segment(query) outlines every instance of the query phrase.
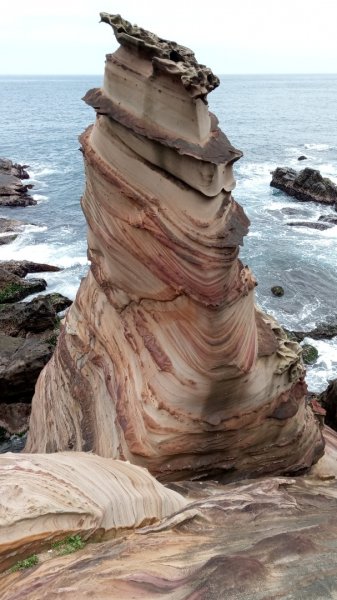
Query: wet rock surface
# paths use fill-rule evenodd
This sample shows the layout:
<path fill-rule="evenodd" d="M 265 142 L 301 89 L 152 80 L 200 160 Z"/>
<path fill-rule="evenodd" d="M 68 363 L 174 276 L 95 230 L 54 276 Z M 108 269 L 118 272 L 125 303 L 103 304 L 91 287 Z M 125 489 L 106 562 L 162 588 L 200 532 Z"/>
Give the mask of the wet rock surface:
<path fill-rule="evenodd" d="M 27 165 L 19 165 L 7 159 L 0 159 L 0 206 L 17 207 L 23 207 L 37 204 L 37 202 L 28 192 L 33 186 L 30 184 L 23 184 L 21 180 L 30 178 L 26 170 Z"/>
<path fill-rule="evenodd" d="M 307 337 L 318 340 L 323 339 L 330 339 L 337 336 L 337 316 L 332 317 L 330 321 L 320 324 L 315 328 L 311 330 L 303 332 L 304 331 L 295 331 L 285 330 L 288 335 L 293 339 L 299 342 L 301 342 Z"/>
<path fill-rule="evenodd" d="M 327 222 L 323 222 L 300 221 L 296 221 L 294 222 L 288 222 L 287 224 L 288 226 L 299 227 L 305 227 L 309 228 L 323 231 L 329 229 L 334 226 L 334 223 L 329 221 Z"/>
<path fill-rule="evenodd" d="M 271 289 L 272 294 L 277 297 L 282 297 L 284 294 L 284 288 L 282 286 L 276 285 L 278 286 L 273 286 Z"/>
<path fill-rule="evenodd" d="M 31 294 L 45 290 L 47 286 L 45 279 L 29 279 L 27 280 L 18 276 L 4 268 L 0 268 L 0 304 L 19 301 Z"/>
<path fill-rule="evenodd" d="M 316 348 L 313 346 L 309 344 L 304 344 L 302 347 L 302 356 L 304 363 L 310 365 L 314 364 L 317 360 L 318 356 L 318 352 Z"/>
<path fill-rule="evenodd" d="M 27 223 L 17 220 L 0 217 L 0 245 L 8 244 L 14 241 Z"/>
<path fill-rule="evenodd" d="M 279 167 L 273 171 L 272 176 L 271 186 L 283 191 L 299 200 L 306 201 L 313 201 L 336 206 L 337 200 L 337 187 L 330 179 L 322 177 L 319 171 L 311 168 L 306 168 L 298 172 L 292 168 L 284 167 Z"/>

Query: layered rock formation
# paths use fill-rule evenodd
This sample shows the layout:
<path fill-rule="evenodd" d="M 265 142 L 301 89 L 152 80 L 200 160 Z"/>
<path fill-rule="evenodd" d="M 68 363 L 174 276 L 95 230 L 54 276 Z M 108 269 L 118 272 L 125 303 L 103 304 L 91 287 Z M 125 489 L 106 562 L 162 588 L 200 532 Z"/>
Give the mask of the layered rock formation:
<path fill-rule="evenodd" d="M 54 356 L 38 380 L 32 413 L 27 450 L 33 452 L 51 452 L 68 449 L 93 450 L 100 455 L 121 458 L 146 466 L 162 480 L 218 474 L 232 479 L 253 474 L 298 472 L 310 466 L 324 451 L 319 426 L 310 408 L 305 405 L 304 373 L 298 344 L 289 340 L 274 320 L 257 310 L 254 304 L 255 278 L 238 258 L 238 248 L 248 228 L 248 219 L 231 194 L 234 187 L 232 165 L 241 155 L 218 128 L 217 119 L 208 112 L 206 97 L 220 82 L 207 67 L 198 64 L 192 51 L 130 24 L 119 17 L 103 14 L 101 19 L 111 25 L 121 48 L 107 58 L 103 88 L 90 90 L 84 99 L 97 111 L 96 123 L 81 135 L 87 182 L 82 204 L 88 224 L 88 251 L 92 266 L 66 318 Z"/>
<path fill-rule="evenodd" d="M 336 501 L 337 497 L 337 455 L 336 434 L 327 430 L 327 455 L 315 466 L 313 478 L 263 478 L 224 486 L 214 482 L 185 482 L 174 486 L 188 499 L 188 504 L 180 507 L 175 514 L 163 519 L 160 523 L 129 532 L 116 539 L 87 545 L 84 549 L 68 556 L 57 557 L 47 553 L 38 556 L 39 563 L 31 569 L 14 573 L 4 573 L 0 580 L 0 595 L 2 600 L 51 600 L 58 598 L 65 600 L 84 600 L 91 597 L 103 600 L 155 599 L 163 597 L 173 600 L 269 600 L 273 598 L 287 600 L 291 598 L 332 599 L 336 597 L 337 585 L 336 569 L 337 559 L 336 539 L 337 535 Z M 98 516 L 110 489 L 116 492 L 121 481 L 119 472 L 113 485 L 107 473 L 107 489 L 100 469 L 97 476 L 98 490 L 84 495 L 78 487 L 78 476 L 70 478 L 70 503 L 79 494 L 86 525 L 90 527 L 91 497 L 98 503 Z M 122 489 L 126 515 L 134 500 L 133 490 L 130 484 Z M 66 517 L 77 525 L 80 511 L 77 512 Z M 159 493 L 148 487 L 150 503 Z M 53 455 L 45 458 L 45 465 L 51 465 L 57 458 Z M 112 510 L 109 522 L 115 524 L 116 516 Z M 170 492 L 162 488 L 158 498 Z M 61 506 L 60 497 L 56 495 L 56 507 Z M 122 507 L 119 498 L 113 508 Z M 93 523 L 100 521 L 95 511 Z M 69 464 L 75 465 L 68 453 Z M 63 471 L 60 487 L 63 491 Z M 142 506 L 141 500 L 137 506 L 138 512 Z M 34 482 L 35 468 L 31 476 Z M 106 525 L 109 518 L 103 517 Z"/>
<path fill-rule="evenodd" d="M 183 497 L 171 490 L 166 489 L 145 470 L 121 461 L 115 461 L 83 453 L 61 453 L 54 455 L 17 455 L 9 453 L 0 458 L 1 511 L 0 518 L 0 571 L 3 571 L 23 557 L 50 547 L 53 541 L 64 538 L 71 533 L 80 533 L 83 539 L 93 538 L 99 539 L 108 534 L 113 537 L 122 532 L 153 523 L 185 507 L 186 502 Z"/>
<path fill-rule="evenodd" d="M 319 171 L 311 168 L 306 168 L 298 172 L 293 169 L 285 167 L 278 167 L 272 174 L 271 186 L 277 188 L 298 199 L 304 201 L 313 201 L 325 204 L 334 205 L 337 210 L 337 186 L 329 179 L 322 176 Z"/>

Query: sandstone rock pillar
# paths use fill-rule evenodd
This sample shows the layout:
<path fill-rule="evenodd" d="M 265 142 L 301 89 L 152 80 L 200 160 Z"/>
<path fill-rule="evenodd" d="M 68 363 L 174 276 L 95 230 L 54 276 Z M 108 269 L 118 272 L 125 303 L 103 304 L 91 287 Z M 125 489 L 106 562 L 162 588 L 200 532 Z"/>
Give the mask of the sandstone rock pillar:
<path fill-rule="evenodd" d="M 33 404 L 27 451 L 91 450 L 103 456 L 125 459 L 148 468 L 154 475 L 163 480 L 219 474 L 233 478 L 259 474 L 297 472 L 310 466 L 323 452 L 322 434 L 311 410 L 305 404 L 305 386 L 299 346 L 289 340 L 275 321 L 258 310 L 254 303 L 255 278 L 238 257 L 238 250 L 250 222 L 233 197 L 233 163 L 242 156 L 219 129 L 216 117 L 208 112 L 207 96 L 220 82 L 207 67 L 198 64 L 192 51 L 128 23 L 119 16 L 101 14 L 102 20 L 110 24 L 121 47 L 113 54 L 107 56 L 103 88 L 89 91 L 84 100 L 97 111 L 96 123 L 81 135 L 86 174 L 86 190 L 81 204 L 88 223 L 88 253 L 92 265 L 65 320 L 55 354 L 39 378 Z"/>

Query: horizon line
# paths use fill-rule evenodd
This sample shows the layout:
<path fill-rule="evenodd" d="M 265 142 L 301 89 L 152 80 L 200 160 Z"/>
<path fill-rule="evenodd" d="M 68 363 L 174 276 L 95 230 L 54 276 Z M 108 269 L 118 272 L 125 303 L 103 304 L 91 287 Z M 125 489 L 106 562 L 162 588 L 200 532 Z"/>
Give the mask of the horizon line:
<path fill-rule="evenodd" d="M 103 76 L 105 73 L 31 73 L 27 74 L 23 73 L 0 73 L 0 77 L 77 77 L 86 76 L 84 77 Z M 219 76 L 257 76 L 270 75 L 275 76 L 288 75 L 286 76 L 293 75 L 337 75 L 337 71 L 335 72 L 263 72 L 249 73 L 245 72 L 231 73 L 215 73 Z"/>

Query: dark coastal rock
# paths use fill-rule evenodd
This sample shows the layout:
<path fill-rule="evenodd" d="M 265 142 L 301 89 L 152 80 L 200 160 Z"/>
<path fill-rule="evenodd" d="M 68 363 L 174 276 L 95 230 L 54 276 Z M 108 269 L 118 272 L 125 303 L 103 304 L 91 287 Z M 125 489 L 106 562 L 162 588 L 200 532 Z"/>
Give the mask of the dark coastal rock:
<path fill-rule="evenodd" d="M 4 245 L 13 242 L 17 238 L 18 234 L 27 223 L 17 220 L 13 219 L 1 218 L 0 216 L 0 245 Z"/>
<path fill-rule="evenodd" d="M 284 294 L 284 290 L 282 286 L 273 286 L 271 289 L 272 294 L 277 297 L 282 297 Z"/>
<path fill-rule="evenodd" d="M 36 381 L 40 372 L 51 356 L 54 349 L 53 345 L 36 337 L 26 338 L 9 336 L 0 332 L 0 394 L 1 402 L 10 403 L 17 402 L 30 403 L 33 395 Z"/>
<path fill-rule="evenodd" d="M 319 401 L 321 405 L 326 412 L 325 423 L 333 429 L 337 431 L 337 379 L 333 379 L 335 380 L 330 381 L 328 386 L 325 391 L 321 393 L 319 397 Z"/>
<path fill-rule="evenodd" d="M 304 217 L 310 217 L 311 212 L 309 209 L 305 208 L 302 206 L 297 206 L 293 207 L 284 207 L 279 210 L 283 214 L 291 216 L 299 216 L 303 218 Z"/>
<path fill-rule="evenodd" d="M 60 269 L 51 265 L 37 263 L 29 261 L 0 262 L 0 404 L 7 403 L 30 402 L 33 394 L 36 381 L 41 370 L 53 353 L 59 332 L 60 320 L 57 313 L 66 309 L 72 303 L 69 299 L 56 293 L 36 297 L 31 302 L 22 302 L 18 301 L 32 293 L 42 291 L 46 288 L 46 281 L 38 279 L 31 279 L 27 280 L 23 278 L 27 273 L 50 271 L 59 271 Z"/>
<path fill-rule="evenodd" d="M 60 294 L 55 293 L 44 296 L 38 296 L 28 303 L 23 302 L 0 304 L 0 427 L 6 427 L 1 422 L 1 416 L 4 410 L 3 405 L 7 406 L 13 403 L 30 403 L 38 375 L 43 367 L 52 355 L 59 334 L 60 320 L 56 314 L 71 305 L 71 301 Z M 7 434 L 20 433 L 23 429 L 10 427 Z M 6 414 L 8 419 L 8 410 Z"/>
<path fill-rule="evenodd" d="M 299 156 L 297 160 L 300 161 L 307 160 L 307 156 L 303 155 L 302 155 L 300 156 Z"/>
<path fill-rule="evenodd" d="M 4 269 L 8 272 L 18 276 L 19 277 L 25 277 L 29 273 L 53 272 L 57 272 L 61 270 L 59 267 L 52 265 L 41 263 L 37 263 L 30 261 L 25 260 L 17 261 L 12 260 L 10 261 L 0 261 L 0 269 Z"/>
<path fill-rule="evenodd" d="M 53 300 L 47 295 L 45 296 L 38 296 L 28 303 L 20 302 L 9 304 L 4 304 L 0 305 L 0 331 L 6 334 L 14 337 L 21 336 L 25 336 L 28 332 L 36 334 L 54 328 L 55 324 L 55 320 L 58 312 L 53 305 Z M 60 299 L 60 304 L 66 308 L 72 303 L 68 299 L 64 298 L 64 304 Z"/>
<path fill-rule="evenodd" d="M 19 402 L 11 404 L 4 403 L 0 403 L 0 429 L 7 439 L 11 434 L 21 434 L 28 430 L 30 411 L 30 406 L 26 403 Z"/>
<path fill-rule="evenodd" d="M 320 222 L 329 223 L 333 225 L 337 225 L 337 216 L 331 215 L 324 215 L 318 218 Z"/>
<path fill-rule="evenodd" d="M 3 454 L 9 452 L 17 453 L 21 452 L 24 448 L 26 443 L 27 437 L 27 433 L 23 433 L 25 434 L 19 435 L 14 434 L 9 436 L 7 434 L 4 438 L 2 442 L 0 439 L 0 454 Z"/>
<path fill-rule="evenodd" d="M 30 179 L 29 173 L 25 170 L 30 166 L 28 165 L 21 165 L 17 163 L 13 163 L 10 159 L 4 159 L 0 158 L 0 171 L 14 176 L 20 179 Z"/>
<path fill-rule="evenodd" d="M 294 222 L 288 222 L 287 224 L 288 226 L 301 227 L 305 227 L 318 230 L 325 230 L 329 229 L 334 226 L 333 225 L 332 223 L 326 222 L 319 222 L 301 221 L 298 221 Z"/>
<path fill-rule="evenodd" d="M 18 237 L 17 234 L 12 234 L 8 235 L 0 236 L 0 245 L 5 245 L 13 242 Z"/>
<path fill-rule="evenodd" d="M 28 224 L 24 222 L 19 220 L 13 219 L 4 218 L 0 217 L 0 234 L 15 232 L 19 231 L 24 225 Z"/>
<path fill-rule="evenodd" d="M 25 207 L 23 206 L 33 205 L 37 203 L 28 192 L 33 186 L 30 184 L 23 184 L 21 180 L 29 178 L 29 174 L 25 171 L 26 165 L 23 166 L 6 159 L 0 159 L 0 206 L 6 206 L 13 207 L 18 206 Z"/>
<path fill-rule="evenodd" d="M 0 267 L 0 304 L 5 303 L 10 303 L 19 301 L 31 294 L 42 291 L 47 287 L 46 281 L 42 279 L 32 279 L 26 280 Z"/>
<path fill-rule="evenodd" d="M 302 354 L 303 362 L 308 365 L 312 365 L 316 362 L 318 357 L 318 353 L 317 349 L 313 346 L 309 344 L 306 344 L 302 346 Z"/>
<path fill-rule="evenodd" d="M 310 168 L 306 168 L 298 172 L 296 170 L 286 167 L 278 167 L 272 174 L 272 180 L 270 185 L 285 192 L 291 196 L 303 201 L 313 201 L 331 205 L 335 205 L 337 201 L 337 187 L 329 178 L 323 178 L 319 171 Z"/>
<path fill-rule="evenodd" d="M 319 324 L 317 327 L 309 331 L 291 331 L 284 329 L 290 339 L 296 340 L 298 342 L 302 342 L 306 336 L 316 340 L 325 339 L 330 339 L 337 336 L 337 318 L 336 316 L 327 322 Z"/>

